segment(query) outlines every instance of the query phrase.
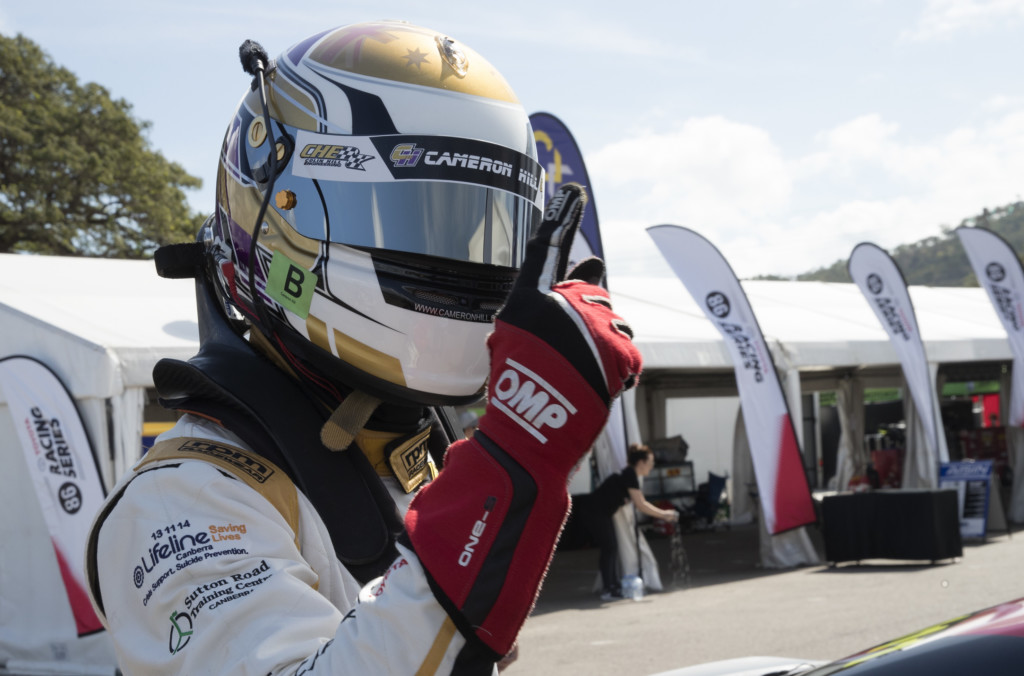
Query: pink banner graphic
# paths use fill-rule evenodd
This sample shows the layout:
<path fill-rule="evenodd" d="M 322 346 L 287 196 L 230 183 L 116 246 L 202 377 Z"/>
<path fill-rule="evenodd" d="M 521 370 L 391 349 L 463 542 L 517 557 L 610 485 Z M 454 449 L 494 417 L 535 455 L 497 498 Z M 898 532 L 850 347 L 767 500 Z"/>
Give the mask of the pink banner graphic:
<path fill-rule="evenodd" d="M 50 532 L 59 568 L 80 637 L 103 629 L 88 598 L 84 573 L 84 554 L 90 525 L 104 498 L 104 491 L 92 448 L 78 412 L 70 395 L 55 374 L 39 361 L 26 357 L 15 356 L 0 360 L 0 385 L 15 425 L 42 512 Z"/>
<path fill-rule="evenodd" d="M 769 351 L 746 295 L 729 264 L 713 245 L 696 232 L 679 226 L 660 225 L 648 228 L 648 232 L 677 276 L 724 338 L 732 357 L 762 510 L 768 532 L 772 535 L 816 522 L 816 516 L 791 415 Z"/>
<path fill-rule="evenodd" d="M 1008 422 L 1010 426 L 1024 427 L 1024 308 L 1024 270 L 1015 252 L 1008 242 L 995 233 L 981 228 L 961 226 L 955 230 L 966 252 L 979 283 L 986 290 L 992 304 L 1007 334 L 1014 359 L 1014 365 L 1011 372 L 1011 384 Z"/>

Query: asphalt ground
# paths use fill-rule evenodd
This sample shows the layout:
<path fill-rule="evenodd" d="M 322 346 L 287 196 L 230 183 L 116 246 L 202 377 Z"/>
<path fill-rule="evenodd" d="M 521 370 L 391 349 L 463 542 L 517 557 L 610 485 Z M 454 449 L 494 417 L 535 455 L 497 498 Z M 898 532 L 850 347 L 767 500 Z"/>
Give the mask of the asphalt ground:
<path fill-rule="evenodd" d="M 648 539 L 659 561 L 665 591 L 646 595 L 641 601 L 621 600 L 602 604 L 591 590 L 596 579 L 597 549 L 557 551 L 537 604 L 520 635 L 518 659 L 503 672 L 506 676 L 540 676 L 573 674 L 635 676 L 728 658 L 764 655 L 828 660 L 846 656 L 965 613 L 1024 596 L 1024 529 L 990 536 L 984 541 L 964 541 L 963 557 L 938 563 L 882 560 L 772 570 L 760 568 L 756 525 L 682 536 L 690 571 L 684 581 L 673 588 L 668 539 Z"/>

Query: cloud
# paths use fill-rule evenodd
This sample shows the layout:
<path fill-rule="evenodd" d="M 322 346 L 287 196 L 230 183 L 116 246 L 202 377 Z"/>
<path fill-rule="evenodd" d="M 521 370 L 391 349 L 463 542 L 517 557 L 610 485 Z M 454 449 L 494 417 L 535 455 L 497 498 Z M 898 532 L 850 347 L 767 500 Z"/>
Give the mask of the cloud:
<path fill-rule="evenodd" d="M 531 54 L 542 58 L 554 53 L 587 54 L 603 57 L 655 58 L 673 61 L 699 62 L 703 60 L 703 52 L 689 45 L 660 39 L 650 30 L 639 31 L 626 23 L 605 17 L 607 13 L 560 10 L 554 6 L 548 5 L 543 8 L 544 21 L 537 21 L 537 15 L 514 9 L 502 14 L 499 19 L 483 26 L 471 11 L 466 27 L 466 35 L 470 31 L 483 34 L 490 33 L 493 40 L 535 46 Z"/>
<path fill-rule="evenodd" d="M 812 157 L 797 159 L 792 165 L 798 167 L 793 214 L 799 214 L 800 201 L 830 184 L 839 198 L 835 205 L 813 211 L 808 216 L 792 215 L 786 219 L 789 231 L 815 240 L 814 266 L 828 264 L 847 255 L 858 241 L 872 241 L 887 249 L 941 234 L 941 225 L 955 226 L 962 219 L 979 213 L 983 207 L 999 206 L 1020 198 L 1024 164 L 1024 107 L 972 127 L 959 127 L 934 138 L 914 142 L 901 137 L 895 125 L 887 124 L 876 116 L 857 119 L 819 136 L 821 149 Z M 794 260 L 788 260 L 788 272 L 799 272 Z"/>
<path fill-rule="evenodd" d="M 900 126 L 877 115 L 860 116 L 815 135 L 811 152 L 792 158 L 785 157 L 767 131 L 718 117 L 694 118 L 667 132 L 647 131 L 606 146 L 588 159 L 602 221 L 603 236 L 612 273 L 644 274 L 662 265 L 642 228 L 658 223 L 674 223 L 695 228 L 719 247 L 741 277 L 768 274 L 794 275 L 844 259 L 859 241 L 872 241 L 886 249 L 941 234 L 941 225 L 953 226 L 987 207 L 999 206 L 1020 198 L 1024 173 L 1024 110 L 1024 106 L 1001 111 L 972 126 L 961 126 L 927 139 L 913 139 Z"/>
<path fill-rule="evenodd" d="M 791 182 L 781 152 L 762 129 L 716 117 L 690 118 L 675 129 L 663 132 L 646 131 L 605 147 L 587 159 L 590 173 L 617 189 L 629 191 L 637 197 L 629 206 L 629 215 L 655 220 L 676 219 L 727 226 L 734 223 L 747 221 L 753 215 L 773 211 L 787 204 L 791 190 Z"/>
<path fill-rule="evenodd" d="M 984 108 L 989 112 L 998 113 L 1019 108 L 1024 110 L 1024 95 L 998 95 L 992 97 L 984 102 Z"/>
<path fill-rule="evenodd" d="M 719 245 L 729 245 L 723 252 L 728 258 L 741 249 L 759 249 L 769 239 L 750 232 L 762 227 L 772 215 L 781 216 L 791 201 L 792 175 L 779 148 L 764 130 L 717 116 L 689 119 L 665 131 L 646 130 L 637 132 L 588 156 L 588 171 L 597 191 L 596 199 L 602 222 L 602 238 L 608 255 L 610 274 L 672 275 L 643 228 L 658 223 L 672 223 L 694 228 Z"/>
<path fill-rule="evenodd" d="M 0 6 L 0 34 L 1 34 L 7 37 L 13 37 L 18 31 L 16 24 L 8 15 L 4 8 Z"/>
<path fill-rule="evenodd" d="M 1024 19 L 1024 0 L 929 0 L 914 29 L 904 33 L 901 38 L 915 41 L 924 41 L 946 38 L 961 31 L 987 29 L 1006 21 Z"/>

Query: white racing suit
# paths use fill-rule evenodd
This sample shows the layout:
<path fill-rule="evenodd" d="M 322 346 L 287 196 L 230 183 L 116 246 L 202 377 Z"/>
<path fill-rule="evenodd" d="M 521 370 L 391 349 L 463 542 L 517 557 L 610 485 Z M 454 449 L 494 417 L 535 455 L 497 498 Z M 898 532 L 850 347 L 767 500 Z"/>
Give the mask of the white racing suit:
<path fill-rule="evenodd" d="M 144 458 L 110 494 L 120 497 L 102 524 L 90 569 L 102 591 L 102 620 L 111 633 L 124 674 L 359 674 L 457 674 L 456 659 L 466 642 L 433 596 L 416 554 L 399 544 L 399 556 L 384 576 L 362 588 L 336 557 L 325 524 L 302 493 L 294 490 L 292 506 L 297 516 L 297 533 L 281 510 L 259 490 L 213 464 L 199 459 L 149 461 Z M 246 449 L 240 438 L 204 419 L 187 415 L 159 440 L 181 437 L 203 438 Z M 402 512 L 410 498 L 385 478 Z"/>
<path fill-rule="evenodd" d="M 236 434 L 187 416 L 114 490 L 94 524 L 86 559 L 93 604 L 112 634 L 123 670 L 129 674 L 450 674 L 461 676 L 493 673 L 495 662 L 509 653 L 535 601 L 569 508 L 567 478 L 607 422 L 609 406 L 622 389 L 635 383 L 642 364 L 628 326 L 612 310 L 606 291 L 579 279 L 564 281 L 570 246 L 586 202 L 582 187 L 567 183 L 552 198 L 488 342 L 491 359 L 486 411 L 472 439 L 445 440 L 444 469 L 407 504 L 390 498 L 370 471 L 380 475 L 368 423 L 356 438 L 357 449 L 332 453 L 314 433 L 334 430 L 283 371 L 266 365 L 221 319 L 208 292 L 197 282 L 202 348 L 189 363 L 161 360 L 153 371 L 164 405 L 225 422 Z M 382 448 L 396 477 L 421 476 L 432 427 L 417 428 L 407 440 Z M 368 579 L 385 574 L 359 592 L 355 579 Z M 600 278 L 604 266 L 587 274 Z"/>

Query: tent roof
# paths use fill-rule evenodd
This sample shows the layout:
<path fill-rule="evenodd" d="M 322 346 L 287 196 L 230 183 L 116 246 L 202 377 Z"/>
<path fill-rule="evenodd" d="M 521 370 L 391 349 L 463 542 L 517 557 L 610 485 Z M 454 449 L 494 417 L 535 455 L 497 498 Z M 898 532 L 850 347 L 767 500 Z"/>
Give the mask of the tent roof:
<path fill-rule="evenodd" d="M 886 333 L 857 287 L 851 283 L 768 281 L 747 281 L 742 284 L 778 366 L 788 365 L 803 370 L 841 369 L 899 364 L 898 357 Z M 632 325 L 647 369 L 732 369 L 732 361 L 722 337 L 678 279 L 623 277 L 610 279 L 614 308 Z M 910 287 L 910 293 L 928 359 L 939 363 L 1010 360 L 1012 355 L 1006 334 L 983 288 Z"/>
<path fill-rule="evenodd" d="M 196 353 L 199 339 L 192 282 L 159 278 L 152 261 L 144 261 L 0 254 L 0 357 L 18 353 L 36 357 L 53 367 L 76 396 L 112 396 L 127 387 L 150 386 L 152 366 L 162 357 L 185 359 Z M 898 358 L 879 322 L 855 285 L 817 282 L 750 281 L 742 283 L 778 365 L 809 371 L 898 365 Z M 677 278 L 613 277 L 610 282 L 615 309 L 632 325 L 648 370 L 718 370 L 731 373 L 732 361 L 723 339 Z M 1013 358 L 1006 335 L 982 288 L 915 287 L 909 289 L 929 360 L 937 362 L 1007 361 Z"/>
<path fill-rule="evenodd" d="M 196 352 L 198 337 L 193 283 L 188 280 L 169 280 L 158 277 L 152 260 L 128 260 L 0 254 L 0 358 L 17 353 L 38 358 L 56 371 L 75 396 L 109 397 L 128 387 L 150 386 L 152 366 L 161 357 L 187 358 Z"/>

